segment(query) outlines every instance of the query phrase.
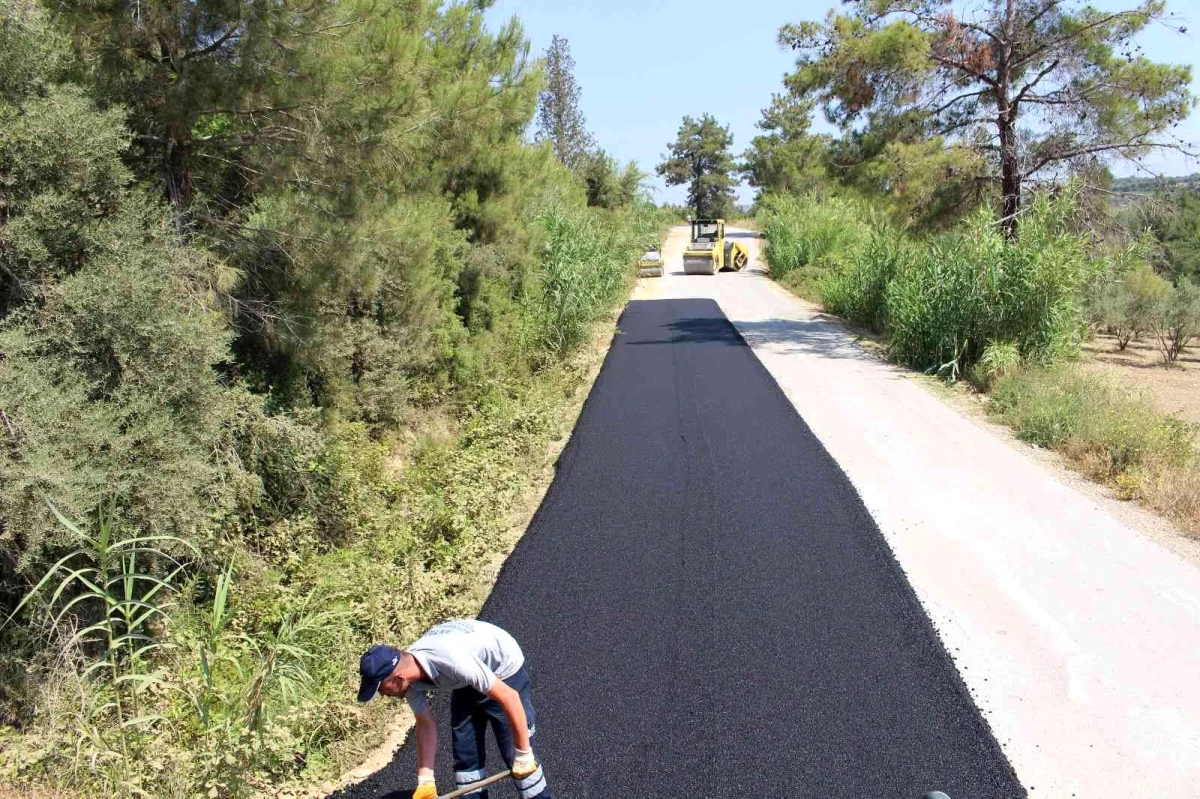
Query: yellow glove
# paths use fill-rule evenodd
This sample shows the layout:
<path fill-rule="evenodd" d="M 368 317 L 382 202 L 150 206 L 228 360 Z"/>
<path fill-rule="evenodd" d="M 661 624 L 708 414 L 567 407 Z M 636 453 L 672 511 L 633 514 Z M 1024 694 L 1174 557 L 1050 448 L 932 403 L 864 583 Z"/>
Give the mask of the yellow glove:
<path fill-rule="evenodd" d="M 513 778 L 520 779 L 530 776 L 538 769 L 538 765 L 534 757 L 531 749 L 524 749 L 516 749 L 511 772 Z"/>
<path fill-rule="evenodd" d="M 412 799 L 437 799 L 437 791 L 433 777 L 428 777 L 420 776 L 418 779 L 417 789 L 412 793 Z"/>

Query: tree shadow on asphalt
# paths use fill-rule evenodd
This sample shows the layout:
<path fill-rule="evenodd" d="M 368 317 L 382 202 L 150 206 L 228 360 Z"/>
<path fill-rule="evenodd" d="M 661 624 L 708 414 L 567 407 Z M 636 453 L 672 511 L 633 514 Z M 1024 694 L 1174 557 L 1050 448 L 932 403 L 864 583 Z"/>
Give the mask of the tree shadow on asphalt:
<path fill-rule="evenodd" d="M 842 325 L 825 317 L 803 320 L 777 318 L 758 321 L 738 321 L 735 327 L 723 318 L 701 318 L 682 319 L 662 326 L 669 334 L 661 338 L 643 339 L 624 342 L 634 346 L 682 344 L 710 344 L 732 346 L 768 347 L 784 354 L 805 354 L 832 359 L 874 361 L 879 359 L 857 346 Z"/>
<path fill-rule="evenodd" d="M 731 346 L 743 346 L 743 341 L 729 322 L 722 318 L 701 318 L 684 319 L 664 325 L 663 329 L 670 331 L 666 337 L 628 341 L 624 343 L 635 346 L 656 345 L 689 343 L 696 344 L 721 344 Z"/>

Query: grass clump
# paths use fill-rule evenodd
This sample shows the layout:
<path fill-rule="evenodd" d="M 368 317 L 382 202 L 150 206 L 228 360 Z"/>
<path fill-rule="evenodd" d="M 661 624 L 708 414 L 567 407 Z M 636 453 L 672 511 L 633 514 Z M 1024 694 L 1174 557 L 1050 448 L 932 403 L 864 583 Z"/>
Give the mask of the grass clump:
<path fill-rule="evenodd" d="M 1000 379 L 1016 372 L 1021 365 L 1021 355 L 1019 347 L 1014 342 L 993 342 L 985 348 L 982 355 L 972 368 L 970 376 L 973 384 L 978 388 L 985 391 L 990 390 Z"/>
<path fill-rule="evenodd" d="M 887 290 L 892 353 L 899 361 L 915 368 L 957 378 L 978 361 L 991 341 L 1012 342 L 1026 361 L 1046 363 L 1077 352 L 1086 328 L 1080 295 L 1097 270 L 1097 263 L 1087 249 L 1087 239 L 1069 231 L 1070 201 L 1038 198 L 1023 218 L 1018 238 L 1009 242 L 998 226 L 982 214 L 972 218 L 964 229 L 933 239 L 909 266 L 899 271 Z"/>
<path fill-rule="evenodd" d="M 1014 430 L 1022 441 L 1064 453 L 1088 476 L 1116 487 L 1125 498 L 1138 499 L 1192 531 L 1200 530 L 1200 473 L 1195 426 L 1157 412 L 1140 398 L 1076 367 L 1037 367 L 1010 372 L 996 380 L 991 411 Z"/>
<path fill-rule="evenodd" d="M 857 252 L 869 242 L 872 228 L 870 221 L 876 214 L 869 204 L 852 198 L 834 197 L 822 200 L 792 195 L 774 195 L 766 198 L 757 216 L 767 240 L 766 257 L 773 277 L 809 300 L 820 301 L 823 284 L 830 275 L 840 272 L 852 262 Z"/>
<path fill-rule="evenodd" d="M 857 248 L 845 267 L 830 274 L 821 286 L 821 299 L 825 309 L 881 334 L 887 330 L 889 321 L 888 298 L 888 287 L 897 274 L 917 253 L 916 247 L 899 231 L 890 226 L 872 232 L 865 246 Z"/>

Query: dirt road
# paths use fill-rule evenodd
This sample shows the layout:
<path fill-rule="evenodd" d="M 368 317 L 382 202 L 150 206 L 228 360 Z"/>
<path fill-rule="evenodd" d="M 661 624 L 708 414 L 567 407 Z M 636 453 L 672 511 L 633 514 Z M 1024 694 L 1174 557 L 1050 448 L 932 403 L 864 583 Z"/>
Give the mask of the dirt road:
<path fill-rule="evenodd" d="M 703 298 L 715 300 L 855 487 L 891 547 L 1022 782 L 1038 796 L 1103 798 L 1132 796 L 1193 797 L 1200 793 L 1200 569 L 1124 522 L 1112 504 L 1076 488 L 1024 448 L 953 409 L 910 376 L 861 352 L 844 329 L 769 281 L 757 263 L 741 273 L 713 277 L 670 274 L 660 280 L 642 280 L 634 299 Z M 687 229 L 676 228 L 664 248 L 675 273 Z"/>

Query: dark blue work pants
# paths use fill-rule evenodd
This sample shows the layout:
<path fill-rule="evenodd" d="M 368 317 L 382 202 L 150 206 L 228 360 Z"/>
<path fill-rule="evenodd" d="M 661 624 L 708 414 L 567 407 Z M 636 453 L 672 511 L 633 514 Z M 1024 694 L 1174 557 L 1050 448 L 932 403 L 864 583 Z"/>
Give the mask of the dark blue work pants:
<path fill-rule="evenodd" d="M 502 706 L 494 700 L 472 688 L 459 688 L 451 693 L 451 709 L 452 743 L 456 783 L 459 787 L 483 779 L 486 775 L 486 733 L 488 726 L 492 728 L 500 753 L 510 769 L 516 752 L 512 732 Z M 532 746 L 536 724 L 527 669 L 523 667 L 504 682 L 519 694 L 526 717 Z M 552 799 L 539 762 L 537 770 L 531 775 L 515 782 L 521 799 Z M 467 795 L 474 799 L 489 799 L 487 788 Z"/>

